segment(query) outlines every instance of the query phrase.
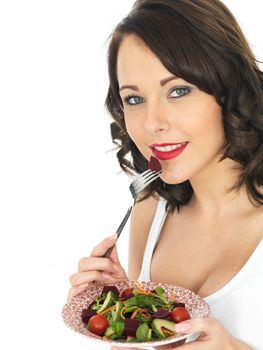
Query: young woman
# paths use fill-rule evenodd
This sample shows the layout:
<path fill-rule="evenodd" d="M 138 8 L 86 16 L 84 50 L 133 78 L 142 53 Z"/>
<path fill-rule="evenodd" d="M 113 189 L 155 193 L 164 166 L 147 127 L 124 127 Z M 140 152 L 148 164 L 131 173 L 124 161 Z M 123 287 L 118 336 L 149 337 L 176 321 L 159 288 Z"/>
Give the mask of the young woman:
<path fill-rule="evenodd" d="M 201 332 L 201 336 L 195 341 L 181 346 L 181 350 L 263 349 L 262 325 L 263 321 L 263 285 L 262 281 L 263 269 L 263 109 L 262 91 L 263 76 L 240 28 L 230 11 L 218 0 L 137 0 L 130 14 L 116 28 L 111 39 L 108 58 L 110 83 L 106 105 L 114 121 L 112 128 L 113 141 L 119 144 L 118 159 L 123 170 L 142 173 L 147 167 L 150 157 L 154 156 L 160 161 L 163 172 L 160 178 L 150 185 L 132 211 L 129 251 L 129 270 L 127 275 L 118 259 L 116 246 L 109 259 L 101 257 L 109 247 L 116 243 L 116 236 L 109 237 L 95 247 L 90 257 L 80 259 L 78 272 L 71 276 L 69 299 L 97 281 L 149 280 L 178 285 L 190 289 L 204 298 L 210 305 L 212 317 L 208 319 L 195 319 L 178 324 L 177 329 L 180 333 Z"/>

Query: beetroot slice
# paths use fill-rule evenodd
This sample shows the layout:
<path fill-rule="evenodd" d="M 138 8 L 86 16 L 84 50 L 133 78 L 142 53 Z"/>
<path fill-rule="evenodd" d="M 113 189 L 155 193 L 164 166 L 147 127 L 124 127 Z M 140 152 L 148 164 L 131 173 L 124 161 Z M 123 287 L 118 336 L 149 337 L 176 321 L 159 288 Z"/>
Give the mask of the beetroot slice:
<path fill-rule="evenodd" d="M 116 286 L 104 286 L 103 290 L 102 290 L 101 294 L 104 293 L 109 293 L 107 292 L 111 291 L 117 295 L 118 297 L 119 295 L 119 291 Z"/>
<path fill-rule="evenodd" d="M 152 170 L 153 171 L 158 171 L 162 169 L 161 165 L 159 161 L 159 160 L 152 156 L 151 157 L 148 165 L 148 169 Z"/>
<path fill-rule="evenodd" d="M 89 309 L 83 309 L 82 311 L 81 318 L 84 323 L 87 324 L 89 320 L 92 316 L 96 315 L 96 312 L 95 311 L 88 308 Z"/>
<path fill-rule="evenodd" d="M 172 312 L 170 312 L 167 310 L 163 309 L 159 309 L 159 310 L 153 313 L 152 316 L 153 318 L 164 319 L 169 317 L 171 313 Z"/>
<path fill-rule="evenodd" d="M 123 330 L 123 335 L 128 336 L 136 336 L 136 331 L 140 324 L 139 320 L 133 319 L 126 319 L 124 320 L 125 324 L 124 331 Z"/>
<path fill-rule="evenodd" d="M 129 293 L 131 294 L 127 294 L 127 295 L 122 297 L 121 299 L 125 301 L 135 296 L 134 295 L 133 293 Z"/>

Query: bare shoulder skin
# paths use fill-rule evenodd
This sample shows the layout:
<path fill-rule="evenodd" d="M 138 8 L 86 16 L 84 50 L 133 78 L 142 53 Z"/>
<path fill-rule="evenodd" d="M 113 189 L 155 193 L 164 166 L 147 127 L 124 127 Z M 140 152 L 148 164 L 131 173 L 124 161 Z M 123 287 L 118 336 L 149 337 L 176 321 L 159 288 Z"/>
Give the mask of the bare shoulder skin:
<path fill-rule="evenodd" d="M 157 206 L 158 200 L 157 196 L 156 198 L 151 197 L 136 204 L 133 209 L 131 216 L 129 243 L 129 256 L 128 275 L 130 280 L 137 280 L 139 276 L 144 252 L 147 241 L 148 236 L 155 213 Z"/>

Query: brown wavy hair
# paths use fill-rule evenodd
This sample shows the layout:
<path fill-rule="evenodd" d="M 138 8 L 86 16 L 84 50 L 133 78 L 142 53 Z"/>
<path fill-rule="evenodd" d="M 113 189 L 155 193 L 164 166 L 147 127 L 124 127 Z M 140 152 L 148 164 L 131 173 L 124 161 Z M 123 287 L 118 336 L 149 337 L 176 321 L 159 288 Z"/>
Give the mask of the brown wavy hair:
<path fill-rule="evenodd" d="M 220 161 L 228 157 L 238 163 L 239 175 L 236 182 L 231 190 L 238 190 L 245 184 L 249 199 L 253 205 L 258 206 L 263 205 L 263 195 L 259 188 L 263 185 L 263 104 L 262 100 L 263 78 L 263 73 L 259 68 L 258 63 L 238 23 L 227 7 L 220 0 L 137 0 L 131 11 L 117 26 L 111 36 L 108 53 L 109 87 L 105 104 L 114 121 L 111 125 L 112 140 L 117 146 L 117 157 L 121 168 L 127 173 L 140 173 L 146 170 L 148 166 L 148 162 L 138 149 L 127 133 L 125 125 L 123 106 L 119 91 L 119 87 L 116 67 L 118 51 L 123 39 L 129 34 L 133 34 L 141 38 L 150 49 L 160 60 L 166 69 L 175 75 L 195 85 L 201 90 L 215 97 L 222 110 L 225 140 Z M 193 190 L 189 181 L 174 185 L 166 184 L 159 178 L 145 190 L 142 200 L 156 193 L 167 200 L 167 209 L 173 211 L 176 207 L 179 211 L 181 205 L 186 205 L 192 197 Z"/>

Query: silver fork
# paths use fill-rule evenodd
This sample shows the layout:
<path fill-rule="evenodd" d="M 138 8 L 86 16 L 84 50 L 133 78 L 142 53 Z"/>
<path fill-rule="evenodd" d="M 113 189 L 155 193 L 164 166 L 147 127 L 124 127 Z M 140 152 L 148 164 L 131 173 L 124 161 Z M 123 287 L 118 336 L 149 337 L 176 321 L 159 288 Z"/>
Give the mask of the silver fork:
<path fill-rule="evenodd" d="M 139 194 L 152 182 L 157 179 L 162 172 L 162 170 L 158 171 L 153 171 L 148 169 L 141 174 L 136 177 L 132 182 L 129 187 L 129 189 L 131 193 L 133 198 L 133 202 L 132 203 L 129 207 L 127 211 L 116 232 L 117 234 L 118 239 L 131 213 L 132 209 L 135 204 Z M 103 256 L 104 257 L 109 257 L 114 247 L 114 245 L 107 250 Z"/>

